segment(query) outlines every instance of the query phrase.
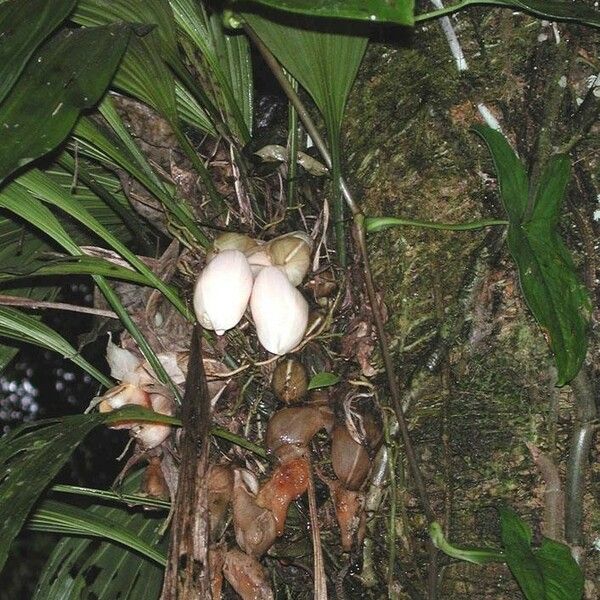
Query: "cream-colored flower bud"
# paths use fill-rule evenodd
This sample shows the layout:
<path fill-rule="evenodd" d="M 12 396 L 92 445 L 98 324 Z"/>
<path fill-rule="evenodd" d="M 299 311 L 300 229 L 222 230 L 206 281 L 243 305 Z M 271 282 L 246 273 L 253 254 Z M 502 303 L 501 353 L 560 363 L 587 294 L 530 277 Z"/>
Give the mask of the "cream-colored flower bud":
<path fill-rule="evenodd" d="M 312 240 L 308 235 L 300 231 L 296 231 L 274 239 L 268 243 L 268 251 L 272 264 L 281 268 L 288 278 L 292 285 L 297 286 L 301 284 L 309 269 L 310 265 L 310 257 L 312 249 Z"/>
<path fill-rule="evenodd" d="M 226 250 L 237 250 L 243 253 L 256 246 L 256 241 L 248 236 L 244 234 L 232 232 L 227 232 L 220 235 L 214 240 L 212 249 L 207 256 L 207 263 L 213 260 L 216 255 Z"/>
<path fill-rule="evenodd" d="M 138 441 L 144 449 L 150 449 L 159 445 L 165 441 L 169 435 L 172 429 L 170 425 L 162 423 L 147 422 L 139 424 L 132 429 L 132 434 Z M 174 411 L 173 400 L 161 394 L 151 394 L 150 397 L 151 408 L 156 412 L 165 415 L 172 416 Z"/>
<path fill-rule="evenodd" d="M 254 276 L 255 278 L 263 268 L 267 266 L 272 266 L 273 264 L 268 251 L 268 245 L 261 243 L 259 243 L 252 248 L 246 251 L 245 254 L 247 258 Z"/>
<path fill-rule="evenodd" d="M 194 309 L 197 317 L 202 326 L 208 329 L 215 330 L 218 335 L 222 335 L 225 331 L 234 327 L 241 319 L 248 304 L 252 288 L 253 278 L 251 270 L 247 260 L 243 253 L 238 250 L 225 250 L 217 255 L 204 269 L 197 280 L 194 293 Z"/>
<path fill-rule="evenodd" d="M 308 304 L 300 292 L 292 285 L 284 274 L 276 267 L 265 267 L 256 278 L 252 292 L 250 304 L 253 318 L 260 343 L 271 353 L 282 355 L 293 349 L 302 339 L 307 326 L 308 318 Z"/>
<path fill-rule="evenodd" d="M 150 408 L 150 398 L 147 392 L 135 385 L 124 383 L 112 388 L 103 395 L 99 407 L 99 412 L 110 412 L 126 405 L 138 405 L 146 408 Z"/>

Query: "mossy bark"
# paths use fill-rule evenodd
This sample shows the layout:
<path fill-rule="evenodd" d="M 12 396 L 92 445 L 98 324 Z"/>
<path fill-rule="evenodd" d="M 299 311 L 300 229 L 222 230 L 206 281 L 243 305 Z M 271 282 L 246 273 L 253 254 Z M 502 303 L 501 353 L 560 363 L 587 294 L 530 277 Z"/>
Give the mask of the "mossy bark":
<path fill-rule="evenodd" d="M 532 525 L 537 538 L 546 526 L 548 503 L 543 477 L 526 444 L 538 447 L 553 462 L 563 476 L 576 413 L 571 387 L 555 388 L 552 359 L 544 339 L 521 298 L 515 269 L 504 247 L 485 264 L 466 304 L 464 280 L 487 232 L 442 232 L 403 227 L 369 235 L 369 248 L 377 284 L 383 292 L 389 315 L 387 328 L 401 384 L 421 387 L 408 415 L 436 513 L 449 539 L 457 545 L 483 546 L 500 544 L 497 507 L 507 503 Z M 399 31 L 385 31 L 385 40 L 370 45 L 349 103 L 345 128 L 346 172 L 365 214 L 459 223 L 486 217 L 503 218 L 489 155 L 468 128 L 482 120 L 477 106 L 483 104 L 495 115 L 509 139 L 535 175 L 548 155 L 564 145 L 583 168 L 576 177 L 561 225 L 582 272 L 594 274 L 586 278 L 591 294 L 597 294 L 594 257 L 584 251 L 591 235 L 598 236 L 598 223 L 591 220 L 595 204 L 597 152 L 592 141 L 598 130 L 586 125 L 580 145 L 567 147 L 582 130 L 578 107 L 588 91 L 586 79 L 593 75 L 597 36 L 585 29 L 561 24 L 556 27 L 512 11 L 473 9 L 452 19 L 470 68 L 459 74 L 437 21 L 417 28 L 409 40 Z M 439 598 L 522 598 L 506 567 L 448 563 L 441 559 Z M 593 467 L 584 489 L 586 598 L 597 597 L 600 561 L 592 546 L 600 518 L 597 467 Z M 408 569 L 427 555 L 415 556 L 409 539 L 424 523 L 409 479 L 405 492 L 397 494 L 398 509 L 397 538 L 399 569 Z M 370 531 L 380 534 L 374 542 L 374 553 L 386 562 L 388 526 L 383 518 Z M 462 325 L 445 342 L 450 351 L 438 366 L 432 354 L 441 335 L 443 339 L 453 319 Z M 597 382 L 598 344 L 594 331 L 586 368 Z M 597 465 L 598 444 L 588 458 Z M 397 597 L 408 597 L 405 585 Z"/>

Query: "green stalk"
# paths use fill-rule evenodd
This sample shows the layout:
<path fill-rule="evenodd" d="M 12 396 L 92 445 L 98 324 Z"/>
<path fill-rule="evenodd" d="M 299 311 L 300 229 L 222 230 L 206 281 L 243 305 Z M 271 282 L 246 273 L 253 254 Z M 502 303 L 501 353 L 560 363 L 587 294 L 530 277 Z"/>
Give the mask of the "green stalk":
<path fill-rule="evenodd" d="M 410 226 L 433 229 L 455 231 L 475 230 L 491 226 L 506 226 L 510 223 L 506 220 L 496 219 L 484 219 L 477 221 L 461 223 L 443 223 L 406 219 L 394 217 L 365 217 L 365 227 L 367 232 L 375 232 L 395 226 Z"/>
<path fill-rule="evenodd" d="M 288 100 L 288 174 L 287 178 L 288 190 L 287 197 L 288 203 L 288 207 L 296 206 L 297 182 L 298 167 L 297 158 L 299 142 L 298 114 L 292 102 Z M 297 92 L 298 88 L 298 82 L 287 72 L 287 77 L 293 89 Z"/>
<path fill-rule="evenodd" d="M 329 143 L 331 151 L 332 200 L 332 207 L 333 225 L 335 237 L 337 259 L 340 266 L 345 267 L 347 262 L 346 235 L 345 212 L 344 201 L 342 195 L 342 174 L 340 144 L 340 131 L 331 131 L 329 137 Z"/>

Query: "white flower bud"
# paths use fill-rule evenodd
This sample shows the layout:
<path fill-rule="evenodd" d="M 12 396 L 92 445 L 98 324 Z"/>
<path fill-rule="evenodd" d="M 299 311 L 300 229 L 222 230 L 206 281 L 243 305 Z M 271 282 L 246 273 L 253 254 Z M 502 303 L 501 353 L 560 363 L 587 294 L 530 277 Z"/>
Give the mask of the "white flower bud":
<path fill-rule="evenodd" d="M 253 318 L 260 343 L 271 353 L 282 355 L 293 349 L 302 339 L 307 326 L 308 318 L 308 304 L 300 292 L 292 285 L 284 274 L 276 267 L 264 267 L 256 278 L 250 303 Z"/>
<path fill-rule="evenodd" d="M 132 429 L 132 434 L 145 449 L 150 449 L 159 445 L 165 441 L 170 434 L 171 430 L 171 426 L 163 423 L 158 423 L 148 422 L 139 424 Z M 155 412 L 166 415 L 172 416 L 174 411 L 173 406 L 173 401 L 169 398 L 161 394 L 150 394 L 151 407 Z"/>
<path fill-rule="evenodd" d="M 243 253 L 237 250 L 225 250 L 217 254 L 214 258 L 205 268 L 200 275 L 196 283 L 193 302 L 196 315 L 202 326 L 208 329 L 215 330 L 218 335 L 222 335 L 225 331 L 234 327 L 240 321 L 247 306 L 252 289 L 253 278 L 249 264 Z"/>

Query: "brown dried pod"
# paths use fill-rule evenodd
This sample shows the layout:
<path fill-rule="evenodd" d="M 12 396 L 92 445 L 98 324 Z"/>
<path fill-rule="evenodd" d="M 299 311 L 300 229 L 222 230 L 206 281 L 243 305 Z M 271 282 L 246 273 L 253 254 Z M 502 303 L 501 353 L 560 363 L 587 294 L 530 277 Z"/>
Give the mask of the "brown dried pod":
<path fill-rule="evenodd" d="M 332 435 L 331 460 L 333 469 L 336 475 L 346 488 L 350 490 L 359 490 L 365 481 L 369 473 L 371 467 L 371 463 L 367 450 L 360 444 L 355 441 L 344 424 L 336 424 L 333 430 Z"/>
<path fill-rule="evenodd" d="M 312 239 L 305 233 L 300 231 L 296 231 L 277 237 L 266 244 L 266 249 L 272 264 L 279 267 L 286 275 L 292 285 L 297 286 L 301 284 L 310 267 L 310 257 L 312 249 Z"/>
<path fill-rule="evenodd" d="M 332 271 L 327 270 L 317 274 L 307 283 L 306 287 L 312 291 L 316 302 L 323 306 L 327 304 L 327 299 L 334 296 L 338 285 L 334 275 Z"/>
<path fill-rule="evenodd" d="M 223 581 L 223 571 L 227 549 L 225 543 L 210 545 L 208 555 L 211 592 L 211 596 L 213 600 L 219 600 L 221 597 L 221 593 Z"/>
<path fill-rule="evenodd" d="M 162 471 L 160 458 L 156 457 L 151 457 L 143 475 L 141 487 L 142 494 L 152 498 L 165 499 L 165 500 L 169 498 L 169 489 Z"/>
<path fill-rule="evenodd" d="M 232 497 L 234 476 L 231 468 L 227 465 L 211 465 L 208 475 L 208 507 L 210 519 L 210 527 L 211 537 L 219 534 L 218 530 L 219 526 L 223 520 Z"/>
<path fill-rule="evenodd" d="M 254 558 L 236 549 L 233 549 L 227 552 L 223 569 L 223 572 L 226 579 L 243 600 L 273 600 L 274 596 L 269 581 L 268 574 L 264 567 Z"/>
<path fill-rule="evenodd" d="M 274 471 L 269 479 L 258 492 L 256 499 L 258 505 L 271 511 L 275 519 L 278 537 L 283 534 L 289 504 L 305 493 L 308 487 L 310 466 L 307 459 L 303 457 L 296 457 L 281 463 Z"/>
<path fill-rule="evenodd" d="M 268 509 L 258 506 L 256 502 L 256 496 L 259 488 L 258 481 L 253 473 L 245 469 L 238 468 L 234 470 L 233 504 L 233 518 L 236 541 L 240 547 L 248 554 L 255 557 L 259 557 L 269 549 L 277 537 L 276 522 L 273 513 Z"/>
<path fill-rule="evenodd" d="M 305 368 L 298 360 L 292 359 L 285 359 L 278 363 L 273 373 L 271 383 L 272 389 L 281 400 L 287 404 L 291 404 L 299 402 L 307 394 L 308 380 L 308 376 Z"/>
<path fill-rule="evenodd" d="M 340 481 L 327 481 L 329 487 L 335 510 L 337 522 L 340 528 L 341 544 L 344 551 L 350 551 L 353 545 L 353 541 L 356 540 L 359 545 L 365 537 L 365 522 L 364 509 L 365 497 L 363 492 L 347 490 Z"/>
<path fill-rule="evenodd" d="M 318 405 L 287 407 L 276 412 L 269 421 L 266 434 L 266 443 L 269 450 L 279 456 L 281 449 L 295 447 L 301 449 L 305 448 L 320 429 L 325 429 L 329 432 L 333 426 L 333 412 L 329 407 Z"/>

